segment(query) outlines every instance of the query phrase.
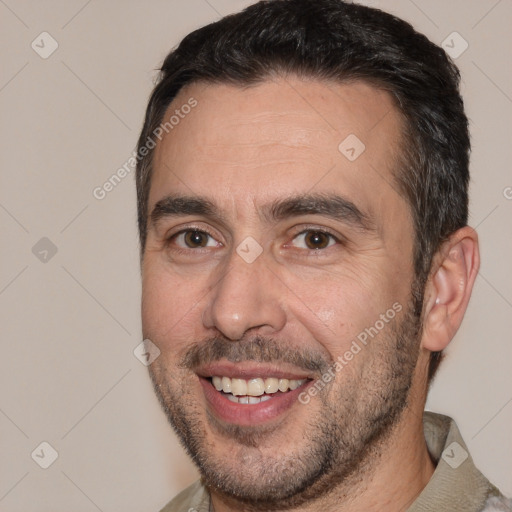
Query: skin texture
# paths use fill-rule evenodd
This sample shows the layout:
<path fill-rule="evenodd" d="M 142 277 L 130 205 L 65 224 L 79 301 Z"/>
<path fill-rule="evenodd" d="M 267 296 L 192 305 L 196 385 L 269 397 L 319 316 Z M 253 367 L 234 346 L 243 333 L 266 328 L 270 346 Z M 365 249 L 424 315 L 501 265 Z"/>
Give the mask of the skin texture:
<path fill-rule="evenodd" d="M 401 142 L 401 118 L 389 95 L 363 83 L 334 84 L 278 77 L 247 89 L 225 85 L 191 84 L 176 97 L 168 111 L 194 97 L 199 105 L 157 145 L 148 211 L 168 195 L 205 198 L 214 204 L 218 214 L 163 215 L 149 225 L 143 263 L 143 335 L 157 345 L 162 353 L 149 368 L 155 389 L 170 420 L 209 484 L 215 510 L 404 510 L 422 490 L 434 469 L 425 446 L 421 419 L 427 391 L 426 375 L 430 350 L 440 350 L 448 344 L 462 320 L 479 264 L 476 233 L 468 227 L 460 230 L 439 250 L 425 292 L 422 335 L 419 320 L 409 312 L 413 279 L 413 229 L 410 209 L 393 182 L 393 169 Z M 250 376 L 254 371 L 308 377 L 310 387 L 349 350 L 354 339 L 378 321 L 395 303 L 402 309 L 305 406 L 296 400 L 278 413 L 225 420 L 208 398 L 208 362 L 227 363 Z M 322 197 L 335 194 L 354 204 L 364 216 L 364 226 L 345 218 L 307 212 L 274 219 L 264 215 L 267 204 L 306 194 Z M 351 162 L 337 147 L 353 133 L 366 145 L 363 153 Z M 244 245 L 251 236 L 263 252 L 250 264 L 235 251 Z M 326 230 L 334 237 L 314 234 Z M 210 233 L 195 238 L 193 231 Z"/>

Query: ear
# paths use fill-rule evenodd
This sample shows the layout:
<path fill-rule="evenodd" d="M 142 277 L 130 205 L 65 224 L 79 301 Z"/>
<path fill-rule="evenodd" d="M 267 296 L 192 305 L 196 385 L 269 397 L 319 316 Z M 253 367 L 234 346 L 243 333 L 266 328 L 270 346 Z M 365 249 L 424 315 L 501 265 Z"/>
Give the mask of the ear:
<path fill-rule="evenodd" d="M 477 232 L 472 228 L 467 226 L 453 233 L 447 241 L 443 243 L 433 260 L 432 271 L 425 289 L 425 298 L 422 343 L 422 347 L 430 351 L 441 351 L 449 344 L 460 326 L 465 313 L 479 268 L 480 261 Z"/>

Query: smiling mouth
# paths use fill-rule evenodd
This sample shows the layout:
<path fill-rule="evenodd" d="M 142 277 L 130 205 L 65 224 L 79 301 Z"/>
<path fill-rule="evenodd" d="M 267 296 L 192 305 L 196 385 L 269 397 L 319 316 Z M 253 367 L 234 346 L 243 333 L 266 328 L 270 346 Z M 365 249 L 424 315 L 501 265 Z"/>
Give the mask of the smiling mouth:
<path fill-rule="evenodd" d="M 214 376 L 210 378 L 212 386 L 231 402 L 240 404 L 253 405 L 267 401 L 277 396 L 286 394 L 304 385 L 309 379 L 290 379 L 274 377 L 264 378 L 252 378 L 248 379 L 232 378 L 225 376 Z"/>

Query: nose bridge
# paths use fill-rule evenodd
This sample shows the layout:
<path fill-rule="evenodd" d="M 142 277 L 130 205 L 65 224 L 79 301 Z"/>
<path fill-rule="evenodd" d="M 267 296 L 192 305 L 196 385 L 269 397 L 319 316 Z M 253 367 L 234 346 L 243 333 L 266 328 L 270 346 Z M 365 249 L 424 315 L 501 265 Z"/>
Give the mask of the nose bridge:
<path fill-rule="evenodd" d="M 268 266 L 263 250 L 255 240 L 248 237 L 230 254 L 225 273 L 215 286 L 206 305 L 203 315 L 203 322 L 205 327 L 210 328 L 214 327 L 231 340 L 241 339 L 247 330 L 255 328 L 265 328 L 268 333 L 281 329 L 285 322 L 285 316 L 278 300 L 278 291 L 279 285 Z"/>

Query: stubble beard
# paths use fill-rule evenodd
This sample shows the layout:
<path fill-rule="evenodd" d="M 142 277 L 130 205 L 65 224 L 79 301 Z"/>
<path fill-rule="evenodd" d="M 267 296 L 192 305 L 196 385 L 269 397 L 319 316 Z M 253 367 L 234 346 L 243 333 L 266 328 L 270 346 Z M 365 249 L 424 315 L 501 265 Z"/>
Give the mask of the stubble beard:
<path fill-rule="evenodd" d="M 198 407 L 198 400 L 184 383 L 186 379 L 172 378 L 169 370 L 154 362 L 149 368 L 155 392 L 170 422 L 183 445 L 200 471 L 204 484 L 227 499 L 245 504 L 244 510 L 286 510 L 317 499 L 343 487 L 349 489 L 353 483 L 366 480 L 377 462 L 386 441 L 399 421 L 406 406 L 419 351 L 421 323 L 410 305 L 404 312 L 400 323 L 397 318 L 356 356 L 317 397 L 316 405 L 293 405 L 310 411 L 310 417 L 301 422 L 302 431 L 299 438 L 293 440 L 293 449 L 287 453 L 279 453 L 282 440 L 289 441 L 286 430 L 292 426 L 284 420 L 278 429 L 261 426 L 245 427 L 221 423 L 214 416 Z M 273 340 L 259 337 L 245 344 L 219 339 L 212 340 L 213 351 L 202 352 L 210 357 L 243 360 L 244 346 L 251 354 L 246 359 L 266 361 L 273 352 L 282 350 Z M 222 456 L 212 454 L 211 444 L 227 443 Z M 333 361 L 324 361 L 320 363 L 323 368 L 332 366 Z"/>

